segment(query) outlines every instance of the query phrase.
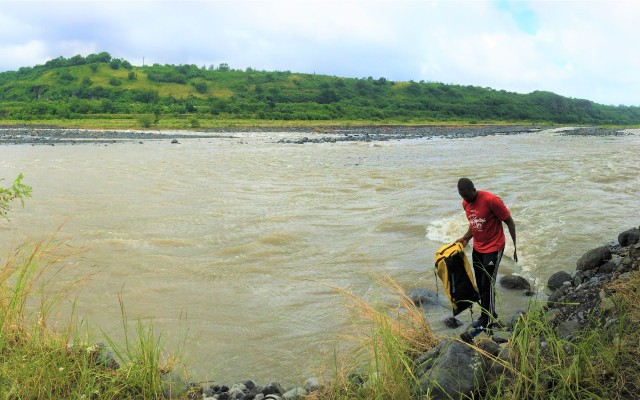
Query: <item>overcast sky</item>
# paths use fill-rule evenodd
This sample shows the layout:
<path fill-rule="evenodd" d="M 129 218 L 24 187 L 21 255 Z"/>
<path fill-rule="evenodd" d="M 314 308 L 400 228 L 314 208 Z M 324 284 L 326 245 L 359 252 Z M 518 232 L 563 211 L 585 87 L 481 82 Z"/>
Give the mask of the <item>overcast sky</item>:
<path fill-rule="evenodd" d="M 106 51 L 116 58 L 123 58 L 134 64 L 175 64 L 218 65 L 223 62 L 235 69 L 247 68 L 325 74 L 343 77 L 384 77 L 394 81 L 428 81 L 488 87 L 521 93 L 542 90 L 604 104 L 640 106 L 640 0 L 542 0 L 536 1 L 474 0 L 410 1 L 388 0 L 332 1 L 297 0 L 123 1 L 0 1 L 0 71 L 15 70 L 23 66 L 33 66 L 59 56 L 69 57 Z"/>

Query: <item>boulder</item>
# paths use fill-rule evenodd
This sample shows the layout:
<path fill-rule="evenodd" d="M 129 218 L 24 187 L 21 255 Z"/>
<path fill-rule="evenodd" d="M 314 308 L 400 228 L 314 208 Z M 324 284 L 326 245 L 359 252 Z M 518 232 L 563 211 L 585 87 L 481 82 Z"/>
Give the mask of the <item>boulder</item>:
<path fill-rule="evenodd" d="M 640 229 L 636 228 L 632 228 L 619 234 L 618 239 L 619 244 L 623 247 L 626 247 L 640 242 Z"/>
<path fill-rule="evenodd" d="M 521 290 L 530 290 L 531 286 L 528 280 L 523 277 L 515 275 L 508 275 L 500 278 L 499 282 L 501 286 L 502 286 L 508 289 Z"/>
<path fill-rule="evenodd" d="M 568 281 L 572 281 L 571 275 L 568 273 L 563 271 L 559 271 L 551 275 L 548 280 L 547 285 L 550 290 L 554 291 L 562 286 L 564 282 Z"/>
<path fill-rule="evenodd" d="M 313 392 L 320 390 L 320 384 L 318 378 L 314 377 L 307 379 L 304 385 L 305 390 L 310 393 Z"/>
<path fill-rule="evenodd" d="M 292 389 L 283 394 L 282 398 L 284 399 L 282 400 L 300 400 L 304 399 L 307 395 L 307 391 L 301 387 L 297 387 L 297 388 Z"/>
<path fill-rule="evenodd" d="M 485 365 L 490 364 L 484 361 L 484 356 L 474 347 L 455 339 L 446 339 L 438 344 L 435 348 L 421 356 L 417 361 L 417 369 L 418 383 L 414 389 L 414 394 L 418 397 L 429 395 L 431 399 L 436 400 L 440 399 L 461 398 L 469 396 L 473 391 L 482 389 L 484 385 Z"/>
<path fill-rule="evenodd" d="M 408 296 L 413 302 L 417 307 L 424 306 L 444 306 L 436 293 L 431 292 L 424 288 L 415 288 L 410 291 Z"/>
<path fill-rule="evenodd" d="M 463 324 L 461 321 L 454 317 L 449 317 L 444 320 L 443 321 L 443 322 L 445 325 L 446 326 L 453 329 L 457 328 Z"/>
<path fill-rule="evenodd" d="M 591 250 L 585 253 L 577 262 L 577 270 L 587 271 L 596 269 L 606 261 L 610 260 L 612 255 L 610 246 L 606 245 Z"/>
<path fill-rule="evenodd" d="M 264 386 L 264 387 L 261 392 L 262 394 L 267 395 L 274 394 L 281 395 L 285 392 L 284 391 L 280 383 L 276 382 L 271 382 Z"/>

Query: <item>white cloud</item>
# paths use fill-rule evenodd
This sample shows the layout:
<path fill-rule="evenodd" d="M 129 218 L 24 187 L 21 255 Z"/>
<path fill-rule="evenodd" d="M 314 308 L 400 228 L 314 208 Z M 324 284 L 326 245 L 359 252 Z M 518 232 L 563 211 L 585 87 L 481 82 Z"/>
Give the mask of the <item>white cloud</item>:
<path fill-rule="evenodd" d="M 517 8 L 501 7 L 489 0 L 467 1 L 363 1 L 267 0 L 245 1 L 71 1 L 21 2 L 0 0 L 0 71 L 42 63 L 51 58 L 105 51 L 136 64 L 157 63 L 209 65 L 227 62 L 234 68 L 277 69 L 352 77 L 383 76 L 393 80 L 422 80 L 480 86 L 519 92 L 547 90 L 566 96 L 584 98 L 607 104 L 640 104 L 640 80 L 635 72 L 640 66 L 640 54 L 630 45 L 640 34 L 640 25 L 633 20 L 640 12 L 640 1 L 531 1 L 519 3 Z M 526 11 L 526 29 L 523 29 L 522 10 Z"/>

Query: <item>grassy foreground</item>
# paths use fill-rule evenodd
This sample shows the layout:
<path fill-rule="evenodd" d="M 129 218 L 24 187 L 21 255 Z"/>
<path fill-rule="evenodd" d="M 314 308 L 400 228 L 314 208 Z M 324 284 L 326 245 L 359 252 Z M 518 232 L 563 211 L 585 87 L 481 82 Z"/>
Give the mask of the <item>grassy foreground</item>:
<path fill-rule="evenodd" d="M 37 243 L 25 244 L 3 258 L 0 270 L 0 399 L 154 399 L 163 397 L 161 374 L 171 369 L 172 361 L 162 361 L 160 340 L 154 332 L 152 325 L 144 326 L 140 322 L 134 330 L 129 329 L 123 303 L 121 302 L 123 325 L 127 339 L 124 344 L 116 344 L 105 335 L 104 340 L 115 354 L 91 338 L 86 325 L 73 316 L 65 322 L 56 321 L 56 309 L 67 297 L 78 280 L 69 280 L 67 273 L 68 259 L 74 252 L 64 245 L 56 243 L 53 235 Z"/>

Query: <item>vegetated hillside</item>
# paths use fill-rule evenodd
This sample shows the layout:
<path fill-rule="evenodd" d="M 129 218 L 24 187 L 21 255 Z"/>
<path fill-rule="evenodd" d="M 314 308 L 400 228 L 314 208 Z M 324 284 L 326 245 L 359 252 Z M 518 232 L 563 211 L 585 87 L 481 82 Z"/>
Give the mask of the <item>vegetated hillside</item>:
<path fill-rule="evenodd" d="M 60 57 L 34 67 L 23 67 L 18 70 L 0 73 L 0 120 L 60 119 L 81 118 L 115 115 L 156 115 L 190 115 L 229 119 L 389 121 L 399 123 L 445 121 L 521 121 L 572 124 L 640 124 L 640 107 L 612 106 L 600 105 L 587 100 L 567 98 L 549 92 L 537 91 L 526 95 L 472 86 L 464 86 L 430 82 L 395 82 L 382 78 L 349 78 L 278 71 L 235 70 L 223 63 L 218 66 L 172 65 L 133 66 L 128 61 L 114 58 L 107 52 L 85 56 L 77 55 L 68 59 Z"/>

